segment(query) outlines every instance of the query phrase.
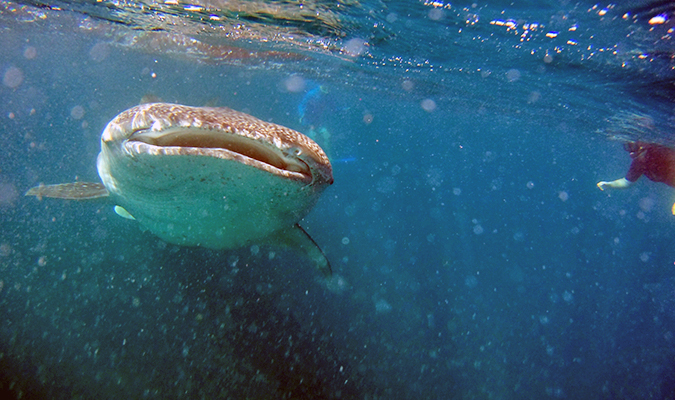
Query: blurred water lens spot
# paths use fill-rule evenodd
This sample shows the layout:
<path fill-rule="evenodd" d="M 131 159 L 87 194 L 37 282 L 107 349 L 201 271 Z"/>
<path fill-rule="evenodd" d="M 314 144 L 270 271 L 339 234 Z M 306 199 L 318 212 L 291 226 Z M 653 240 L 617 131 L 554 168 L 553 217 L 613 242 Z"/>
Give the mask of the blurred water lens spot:
<path fill-rule="evenodd" d="M 13 206 L 15 202 L 18 198 L 19 194 L 16 188 L 13 184 L 7 183 L 0 183 L 0 207 L 8 207 Z"/>
<path fill-rule="evenodd" d="M 521 78 L 521 74 L 519 70 L 515 69 L 510 69 L 512 70 L 507 71 L 506 75 L 509 82 L 513 82 L 518 80 Z"/>
<path fill-rule="evenodd" d="M 304 90 L 306 86 L 305 81 L 301 76 L 297 75 L 292 75 L 284 81 L 284 86 L 288 92 L 296 93 L 300 92 Z"/>
<path fill-rule="evenodd" d="M 96 62 L 100 62 L 106 59 L 109 55 L 110 51 L 109 47 L 106 43 L 98 43 L 92 47 L 89 53 L 91 59 Z"/>
<path fill-rule="evenodd" d="M 431 99 L 425 99 L 421 102 L 421 106 L 425 111 L 429 112 L 433 112 L 437 107 L 435 102 Z"/>
<path fill-rule="evenodd" d="M 443 9 L 437 8 L 432 8 L 428 13 L 428 18 L 434 21 L 438 21 L 442 19 L 444 15 L 444 13 Z"/>
<path fill-rule="evenodd" d="M 361 55 L 365 51 L 366 47 L 366 43 L 363 39 L 357 38 L 353 38 L 345 43 L 344 50 L 346 54 L 352 57 L 357 57 Z"/>
<path fill-rule="evenodd" d="M 25 59 L 34 59 L 37 55 L 37 51 L 34 46 L 30 46 L 25 49 L 23 54 Z"/>
<path fill-rule="evenodd" d="M 16 88 L 23 82 L 24 76 L 23 72 L 19 68 L 13 67 L 9 67 L 5 72 L 3 76 L 3 84 L 10 88 Z"/>
<path fill-rule="evenodd" d="M 73 119 L 78 120 L 82 119 L 85 115 L 85 111 L 83 107 L 79 105 L 72 107 L 70 114 Z"/>

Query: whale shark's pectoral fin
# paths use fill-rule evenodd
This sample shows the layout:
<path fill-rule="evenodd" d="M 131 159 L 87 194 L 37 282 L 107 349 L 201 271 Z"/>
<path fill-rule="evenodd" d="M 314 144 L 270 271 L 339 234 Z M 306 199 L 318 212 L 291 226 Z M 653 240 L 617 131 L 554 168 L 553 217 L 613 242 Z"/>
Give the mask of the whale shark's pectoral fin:
<path fill-rule="evenodd" d="M 126 219 L 135 220 L 135 216 L 134 218 L 127 210 L 120 206 L 116 205 L 114 208 L 114 212 L 118 215 Z"/>
<path fill-rule="evenodd" d="M 82 182 L 73 182 L 75 183 L 70 183 L 50 185 L 40 185 L 32 188 L 24 195 L 29 196 L 35 196 L 40 200 L 44 197 L 75 200 L 82 200 L 99 198 L 109 196 L 109 192 L 102 183 Z"/>
<path fill-rule="evenodd" d="M 300 250 L 304 255 L 308 257 L 317 269 L 326 277 L 330 277 L 332 274 L 332 268 L 326 256 L 318 245 L 299 224 L 296 224 L 291 228 L 280 232 L 275 236 L 276 242 L 293 249 Z"/>

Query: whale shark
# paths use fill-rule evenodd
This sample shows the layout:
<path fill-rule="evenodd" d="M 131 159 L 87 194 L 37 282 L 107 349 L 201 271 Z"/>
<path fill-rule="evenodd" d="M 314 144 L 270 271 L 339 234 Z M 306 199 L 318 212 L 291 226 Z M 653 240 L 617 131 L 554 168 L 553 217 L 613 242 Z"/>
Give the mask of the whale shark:
<path fill-rule="evenodd" d="M 108 198 L 114 203 L 116 214 L 139 222 L 141 227 L 169 243 L 184 246 L 199 246 L 214 249 L 234 249 L 258 242 L 269 242 L 298 248 L 311 258 L 325 275 L 331 275 L 330 264 L 321 250 L 298 223 L 314 207 L 323 191 L 333 183 L 332 166 L 327 156 L 318 144 L 300 132 L 224 107 L 194 107 L 164 102 L 138 105 L 120 113 L 108 123 L 101 136 L 101 150 L 97 159 L 97 170 L 102 182 L 78 182 L 50 185 L 40 185 L 29 190 L 27 196 L 80 200 Z"/>

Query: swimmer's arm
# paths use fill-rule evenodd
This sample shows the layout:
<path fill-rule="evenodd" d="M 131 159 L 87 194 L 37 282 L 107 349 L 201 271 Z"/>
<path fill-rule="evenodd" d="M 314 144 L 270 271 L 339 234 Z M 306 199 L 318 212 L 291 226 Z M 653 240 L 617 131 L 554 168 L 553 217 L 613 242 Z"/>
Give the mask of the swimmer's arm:
<path fill-rule="evenodd" d="M 634 182 L 629 181 L 625 178 L 621 178 L 616 180 L 608 182 L 604 181 L 601 181 L 597 183 L 597 187 L 601 190 L 605 191 L 605 188 L 609 188 L 622 189 L 630 187 Z"/>

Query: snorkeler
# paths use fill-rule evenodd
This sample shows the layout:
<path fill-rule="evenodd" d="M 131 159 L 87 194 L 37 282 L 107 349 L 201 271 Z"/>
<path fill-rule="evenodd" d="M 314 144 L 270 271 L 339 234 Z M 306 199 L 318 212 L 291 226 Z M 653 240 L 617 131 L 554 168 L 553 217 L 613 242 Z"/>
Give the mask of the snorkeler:
<path fill-rule="evenodd" d="M 652 181 L 664 183 L 675 188 L 675 149 L 656 144 L 637 141 L 635 142 L 628 142 L 624 144 L 624 149 L 629 152 L 632 159 L 630 167 L 625 177 L 610 182 L 602 181 L 597 183 L 598 188 L 603 191 L 607 188 L 618 188 L 620 189 L 629 187 L 643 175 Z M 673 214 L 675 214 L 675 203 L 672 209 Z"/>

